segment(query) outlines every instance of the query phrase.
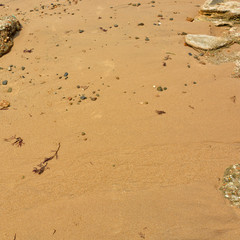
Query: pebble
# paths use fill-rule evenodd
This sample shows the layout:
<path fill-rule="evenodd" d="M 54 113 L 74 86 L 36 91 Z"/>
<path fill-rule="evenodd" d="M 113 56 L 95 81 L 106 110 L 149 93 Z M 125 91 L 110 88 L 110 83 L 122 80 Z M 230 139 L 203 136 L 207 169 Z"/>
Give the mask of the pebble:
<path fill-rule="evenodd" d="M 149 41 L 151 40 L 147 37 L 146 36 L 145 41 Z"/>
<path fill-rule="evenodd" d="M 20 68 L 23 70 L 25 70 L 25 67 L 23 66 Z"/>
<path fill-rule="evenodd" d="M 7 92 L 12 92 L 12 88 L 10 88 L 12 87 L 8 88 Z"/>
<path fill-rule="evenodd" d="M 83 33 L 85 31 L 83 30 L 79 30 L 79 33 Z"/>
<path fill-rule="evenodd" d="M 68 72 L 65 72 L 64 75 L 64 77 L 67 77 L 68 76 Z"/>
<path fill-rule="evenodd" d="M 8 109 L 9 105 L 10 107 L 10 102 L 6 101 L 7 100 L 4 100 L 0 101 L 0 110 L 3 110 Z"/>
<path fill-rule="evenodd" d="M 8 71 L 12 71 L 12 67 L 10 65 L 8 68 Z"/>
<path fill-rule="evenodd" d="M 114 27 L 118 27 L 118 25 L 116 24 L 114 24 Z"/>
<path fill-rule="evenodd" d="M 144 23 L 139 23 L 138 26 L 144 26 Z"/>
<path fill-rule="evenodd" d="M 7 79 L 6 81 L 5 79 L 3 82 L 2 80 L 2 85 L 7 85 L 8 83 Z"/>
<path fill-rule="evenodd" d="M 79 98 L 82 100 L 84 100 L 88 98 L 84 95 L 83 95 Z"/>

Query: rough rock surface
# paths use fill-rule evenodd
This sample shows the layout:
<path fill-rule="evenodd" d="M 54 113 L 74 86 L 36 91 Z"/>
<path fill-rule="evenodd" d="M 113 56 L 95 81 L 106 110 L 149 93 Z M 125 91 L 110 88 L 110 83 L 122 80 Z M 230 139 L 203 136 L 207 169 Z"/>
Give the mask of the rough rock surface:
<path fill-rule="evenodd" d="M 188 34 L 187 36 L 186 34 L 185 40 L 188 45 L 202 50 L 214 50 L 227 45 L 231 43 L 232 41 L 231 39 L 222 37 L 218 37 L 206 35 L 202 35 Z"/>
<path fill-rule="evenodd" d="M 227 21 L 240 22 L 240 2 L 238 1 L 211 0 L 207 0 L 201 8 L 200 13 L 200 15 L 201 13 L 204 19 L 204 16 L 206 20 L 222 20 Z"/>
<path fill-rule="evenodd" d="M 0 18 L 0 57 L 9 52 L 11 48 L 13 45 L 13 37 L 15 33 L 21 29 L 21 26 L 19 22 L 15 16 L 6 16 L 8 17 L 4 17 Z"/>

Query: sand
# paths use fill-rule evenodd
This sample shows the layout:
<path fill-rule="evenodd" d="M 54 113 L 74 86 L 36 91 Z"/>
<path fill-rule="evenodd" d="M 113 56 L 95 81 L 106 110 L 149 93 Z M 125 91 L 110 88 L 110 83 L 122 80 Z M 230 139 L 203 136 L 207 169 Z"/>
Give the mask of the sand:
<path fill-rule="evenodd" d="M 77 3 L 59 0 L 59 6 L 53 9 L 48 0 L 2 0 L 6 7 L 1 7 L 1 16 L 14 14 L 24 27 L 15 38 L 12 50 L 0 59 L 1 82 L 8 79 L 8 85 L 0 85 L 0 99 L 11 102 L 9 109 L 0 111 L 0 150 L 1 154 L 0 183 L 0 240 L 46 240 L 50 239 L 67 240 L 105 239 L 112 240 L 132 239 L 181 240 L 211 239 L 222 240 L 239 239 L 240 210 L 231 206 L 219 190 L 224 171 L 229 165 L 239 163 L 240 140 L 239 79 L 231 77 L 234 66 L 233 62 L 214 66 L 201 56 L 202 64 L 192 56 L 200 54 L 184 44 L 183 32 L 194 34 L 218 34 L 225 30 L 211 26 L 206 22 L 190 22 L 185 19 L 195 17 L 204 1 L 163 0 L 154 2 L 142 1 L 140 7 L 129 5 L 129 1 L 97 0 L 82 0 Z M 47 169 L 40 175 L 31 171 L 57 148 L 59 142 L 61 146 L 57 158 L 50 160 Z M 22 138 L 25 143 L 21 146 L 13 145 L 14 141 L 3 141 L 15 135 Z M 79 101 L 83 93 L 88 99 Z M 10 65 L 16 66 L 11 71 L 7 70 Z M 159 86 L 168 90 L 157 91 Z M 166 112 L 157 115 L 156 110 Z M 13 92 L 7 92 L 11 86 Z M 68 78 L 63 77 L 67 71 Z M 157 15 L 163 14 L 163 19 Z M 46 6 L 41 10 L 40 5 Z"/>

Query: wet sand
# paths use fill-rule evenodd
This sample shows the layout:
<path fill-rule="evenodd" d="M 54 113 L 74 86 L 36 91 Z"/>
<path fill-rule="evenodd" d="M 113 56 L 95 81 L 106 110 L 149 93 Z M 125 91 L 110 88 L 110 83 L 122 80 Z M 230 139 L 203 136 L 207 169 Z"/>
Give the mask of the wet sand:
<path fill-rule="evenodd" d="M 0 58 L 1 81 L 8 80 L 8 85 L 0 85 L 0 100 L 5 99 L 11 103 L 9 110 L 0 110 L 0 147 L 2 166 L 0 170 L 0 240 L 14 239 L 15 233 L 17 240 L 69 239 L 73 240 L 86 239 L 161 239 L 165 240 L 208 239 L 237 239 L 239 235 L 240 210 L 230 205 L 218 190 L 224 171 L 229 165 L 239 163 L 240 138 L 239 79 L 232 77 L 234 63 L 215 65 L 207 62 L 205 58 L 200 56 L 200 61 L 194 57 L 198 52 L 184 45 L 182 32 L 208 34 L 218 33 L 224 30 L 211 26 L 206 22 L 187 22 L 186 17 L 195 18 L 204 0 L 190 1 L 143 1 L 140 6 L 129 5 L 128 1 L 98 0 L 84 0 L 77 3 L 60 0 L 55 7 L 49 1 L 3 0 L 4 7 L 0 6 L 1 16 L 14 14 L 24 27 L 15 38 L 12 51 Z M 32 172 L 35 167 L 57 149 L 61 143 L 57 158 L 50 160 L 46 170 L 39 175 Z M 25 144 L 19 147 L 12 141 L 3 141 L 15 135 L 22 138 Z M 160 115 L 156 111 L 165 112 Z"/>

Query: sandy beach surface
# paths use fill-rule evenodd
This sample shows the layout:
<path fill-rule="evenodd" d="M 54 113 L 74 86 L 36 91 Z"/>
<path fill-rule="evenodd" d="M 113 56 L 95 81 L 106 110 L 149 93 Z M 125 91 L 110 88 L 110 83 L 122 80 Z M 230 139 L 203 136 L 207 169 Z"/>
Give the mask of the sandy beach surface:
<path fill-rule="evenodd" d="M 192 22 L 185 19 L 195 17 L 204 1 L 166 0 L 136 2 L 107 0 L 58 1 L 36 0 L 2 0 L 0 8 L 1 16 L 14 14 L 22 25 L 22 30 L 14 37 L 14 45 L 9 53 L 0 58 L 1 75 L 0 100 L 7 100 L 11 104 L 8 110 L 0 110 L 0 240 L 7 240 L 137 240 L 239 240 L 240 228 L 240 210 L 230 205 L 219 189 L 224 171 L 229 165 L 239 163 L 240 155 L 240 94 L 239 78 L 232 78 L 234 63 L 211 64 L 195 50 L 185 45 L 183 32 L 220 35 L 226 27 L 218 28 L 207 22 Z M 53 156 L 59 145 L 58 158 L 51 159 L 42 174 L 33 173 L 33 169 L 47 158 Z M 23 146 L 18 145 L 17 138 L 23 139 Z M 6 86 L 1 83 L 4 79 L 8 81 Z"/>

